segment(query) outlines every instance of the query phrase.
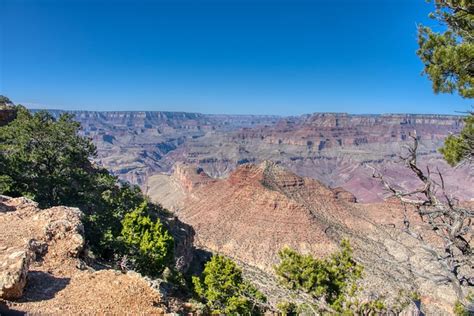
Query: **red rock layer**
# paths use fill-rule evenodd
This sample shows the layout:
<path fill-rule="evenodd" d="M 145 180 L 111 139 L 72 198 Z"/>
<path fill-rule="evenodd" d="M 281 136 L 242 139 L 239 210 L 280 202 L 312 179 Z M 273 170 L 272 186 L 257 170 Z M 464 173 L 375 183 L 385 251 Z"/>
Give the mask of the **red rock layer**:
<path fill-rule="evenodd" d="M 194 227 L 197 235 L 196 240 L 198 244 L 217 252 L 223 253 L 268 271 L 277 261 L 277 252 L 285 246 L 289 246 L 303 252 L 323 256 L 332 252 L 337 248 L 337 244 L 331 236 L 335 227 L 345 227 L 363 224 L 343 207 L 341 203 L 354 200 L 352 195 L 342 189 L 333 191 L 315 180 L 297 176 L 270 162 L 265 162 L 259 165 L 246 164 L 241 166 L 226 179 L 213 181 L 203 185 L 194 185 L 178 215 L 180 219 Z M 184 185 L 189 188 L 188 181 L 183 181 Z"/>

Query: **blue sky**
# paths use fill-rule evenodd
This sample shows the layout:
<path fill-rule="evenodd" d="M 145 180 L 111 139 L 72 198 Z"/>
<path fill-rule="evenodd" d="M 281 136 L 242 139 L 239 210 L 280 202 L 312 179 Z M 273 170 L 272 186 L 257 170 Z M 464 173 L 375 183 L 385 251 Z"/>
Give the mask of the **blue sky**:
<path fill-rule="evenodd" d="M 270 114 L 291 115 L 316 112 L 381 113 L 452 113 L 468 109 L 471 103 L 455 95 L 434 95 L 427 77 L 421 77 L 422 65 L 416 55 L 416 23 L 427 22 L 431 5 L 422 0 L 395 0 L 285 1 L 277 0 L 235 1 L 231 0 L 209 1 L 191 0 L 157 1 L 43 1 L 0 0 L 0 92 L 15 101 L 35 107 L 94 110 L 165 110 L 210 113 Z"/>

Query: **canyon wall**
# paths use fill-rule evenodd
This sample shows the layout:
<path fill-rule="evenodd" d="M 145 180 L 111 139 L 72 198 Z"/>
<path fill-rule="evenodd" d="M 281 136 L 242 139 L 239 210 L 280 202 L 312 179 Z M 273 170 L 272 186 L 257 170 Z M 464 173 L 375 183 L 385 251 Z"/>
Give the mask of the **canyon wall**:
<path fill-rule="evenodd" d="M 455 169 L 448 166 L 437 151 L 446 136 L 460 131 L 463 123 L 461 116 L 400 114 L 366 115 L 353 115 L 342 113 L 318 113 L 291 117 L 237 115 L 211 115 L 195 113 L 169 112 L 98 112 L 77 111 L 71 112 L 82 125 L 84 135 L 91 137 L 98 148 L 97 162 L 121 178 L 140 185 L 144 191 L 148 192 L 150 176 L 162 173 L 171 174 L 175 163 L 191 164 L 201 168 L 210 176 L 216 178 L 224 177 L 242 163 L 257 163 L 268 160 L 281 164 L 297 174 L 317 179 L 331 187 L 341 187 L 354 194 L 360 202 L 382 201 L 384 197 L 383 187 L 371 178 L 373 167 L 390 175 L 395 181 L 411 187 L 417 184 L 408 178 L 405 168 L 397 164 L 398 157 L 410 140 L 409 135 L 416 133 L 420 143 L 419 151 L 423 164 L 439 169 L 444 173 L 447 186 L 461 199 L 468 200 L 474 197 L 474 189 L 471 184 L 474 180 L 474 170 L 466 167 Z M 56 117 L 63 111 L 51 111 Z"/>
<path fill-rule="evenodd" d="M 231 257 L 243 267 L 247 276 L 254 281 L 267 296 L 272 304 L 287 299 L 288 295 L 274 279 L 274 265 L 279 263 L 278 252 L 285 247 L 290 247 L 300 252 L 318 257 L 324 257 L 336 251 L 341 240 L 349 239 L 358 262 L 364 264 L 364 276 L 361 284 L 363 297 L 383 297 L 393 304 L 400 293 L 419 292 L 425 312 L 432 315 L 449 314 L 456 299 L 454 291 L 449 285 L 434 284 L 430 276 L 445 274 L 441 265 L 423 247 L 423 243 L 403 231 L 405 209 L 395 200 L 372 204 L 357 204 L 353 195 L 341 188 L 331 189 L 314 179 L 298 176 L 274 162 L 266 161 L 259 164 L 242 164 L 226 178 L 210 181 L 201 170 L 189 165 L 182 165 L 169 176 L 161 175 L 160 182 L 155 182 L 157 190 L 151 189 L 153 200 L 165 201 L 164 206 L 174 210 L 176 215 L 184 222 L 192 226 L 196 230 L 195 244 L 198 248 Z M 408 210 L 407 214 L 413 230 L 424 235 L 436 244 L 436 236 L 414 211 Z M 173 190 L 179 191 L 178 201 L 167 198 Z"/>

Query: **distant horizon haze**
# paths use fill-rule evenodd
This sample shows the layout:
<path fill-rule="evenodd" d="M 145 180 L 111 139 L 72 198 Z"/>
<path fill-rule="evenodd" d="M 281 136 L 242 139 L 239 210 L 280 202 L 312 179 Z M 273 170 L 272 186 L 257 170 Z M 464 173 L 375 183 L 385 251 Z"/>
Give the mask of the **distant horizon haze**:
<path fill-rule="evenodd" d="M 322 114 L 342 115 L 341 114 L 352 116 L 378 116 L 401 115 L 409 115 L 424 116 L 422 115 L 431 116 L 429 115 L 438 116 L 451 116 L 460 117 L 465 116 L 469 113 L 466 111 L 458 111 L 454 113 L 447 114 L 441 113 L 412 113 L 408 112 L 392 113 L 361 113 L 339 112 L 311 112 L 294 115 L 272 114 L 260 114 L 238 113 L 213 113 L 193 112 L 174 110 L 141 110 L 137 109 L 133 110 L 96 110 L 66 109 L 59 108 L 39 107 L 36 105 L 31 105 L 19 103 L 17 104 L 22 105 L 28 109 L 35 112 L 44 110 L 48 111 L 71 112 L 80 112 L 103 113 L 118 113 L 122 112 L 127 113 L 151 113 L 155 112 L 168 113 L 176 113 L 197 114 L 213 116 L 227 115 L 230 116 L 264 116 L 286 118 L 306 116 Z"/>
<path fill-rule="evenodd" d="M 0 4 L 0 93 L 31 108 L 101 111 L 162 111 L 213 114 L 271 115 L 292 116 L 314 113 L 334 112 L 356 114 L 409 113 L 418 114 L 453 114 L 472 109 L 472 102 L 455 95 L 433 93 L 429 79 L 421 74 L 423 66 L 417 55 L 417 23 L 433 25 L 428 16 L 434 5 L 421 0 L 361 0 L 357 1 L 301 0 L 230 0 L 226 1 L 206 0 L 109 1 L 101 0 L 24 0 L 2 0 Z"/>

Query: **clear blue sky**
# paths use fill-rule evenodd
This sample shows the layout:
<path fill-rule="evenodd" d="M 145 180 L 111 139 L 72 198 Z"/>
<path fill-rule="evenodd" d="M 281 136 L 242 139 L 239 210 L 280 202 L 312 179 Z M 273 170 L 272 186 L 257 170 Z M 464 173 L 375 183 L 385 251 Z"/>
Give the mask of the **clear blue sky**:
<path fill-rule="evenodd" d="M 0 0 L 1 27 L 0 58 L 0 93 L 8 96 L 14 101 L 37 107 L 96 110 L 166 110 L 211 113 L 236 113 L 292 115 L 316 112 L 382 113 L 395 112 L 428 113 L 449 113 L 469 109 L 470 103 L 455 95 L 434 95 L 428 78 L 420 76 L 422 65 L 416 55 L 416 23 L 426 22 L 431 5 L 422 0 L 330 0 L 322 1 L 275 0 L 237 1 L 227 0 L 205 1 L 196 0 L 152 1 L 73 1 L 69 0 L 43 1 Z"/>

